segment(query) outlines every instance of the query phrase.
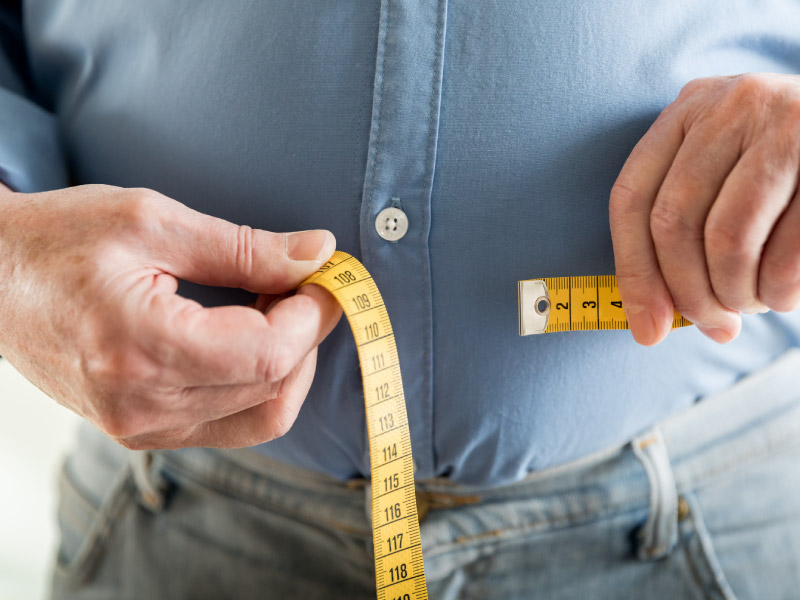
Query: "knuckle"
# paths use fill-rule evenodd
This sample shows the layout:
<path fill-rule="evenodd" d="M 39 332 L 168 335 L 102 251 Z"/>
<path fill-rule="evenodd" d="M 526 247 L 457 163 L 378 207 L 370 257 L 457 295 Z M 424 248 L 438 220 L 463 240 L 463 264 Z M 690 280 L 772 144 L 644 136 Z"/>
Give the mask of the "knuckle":
<path fill-rule="evenodd" d="M 132 353 L 124 351 L 112 352 L 101 358 L 82 362 L 83 376 L 92 398 L 95 425 L 110 437 L 117 439 L 129 438 L 142 433 L 148 425 L 147 411 L 158 404 L 157 398 L 149 398 L 141 395 L 141 390 L 152 386 L 152 382 L 155 378 L 154 371 Z"/>
<path fill-rule="evenodd" d="M 246 225 L 240 225 L 235 227 L 235 238 L 234 247 L 235 265 L 237 272 L 246 277 L 250 276 L 253 272 L 255 247 L 254 244 L 254 233 L 252 228 Z"/>
<path fill-rule="evenodd" d="M 276 411 L 273 417 L 270 429 L 270 441 L 284 436 L 289 433 L 296 419 L 296 414 L 290 411 L 288 408 L 284 407 L 282 410 Z"/>
<path fill-rule="evenodd" d="M 681 90 L 678 97 L 680 99 L 685 99 L 694 95 L 702 90 L 706 89 L 713 80 L 715 78 L 707 77 L 696 78 L 686 83 Z"/>
<path fill-rule="evenodd" d="M 233 264 L 239 287 L 246 287 L 247 283 L 260 271 L 265 268 L 278 279 L 282 280 L 288 272 L 289 266 L 286 260 L 286 235 L 269 232 L 252 228 L 246 225 L 234 225 L 230 231 L 230 256 L 234 257 Z"/>
<path fill-rule="evenodd" d="M 154 373 L 143 358 L 136 353 L 125 348 L 100 351 L 95 357 L 82 360 L 83 376 L 92 386 L 99 390 L 115 390 L 119 393 L 124 394 L 136 385 L 154 380 Z"/>
<path fill-rule="evenodd" d="M 760 296 L 769 308 L 781 312 L 787 312 L 795 309 L 800 303 L 800 255 L 782 254 L 776 254 L 765 257 L 762 267 L 761 281 L 759 287 Z"/>
<path fill-rule="evenodd" d="M 786 115 L 790 125 L 797 127 L 800 123 L 800 93 L 797 93 L 787 100 Z"/>
<path fill-rule="evenodd" d="M 663 244 L 670 244 L 696 235 L 692 226 L 688 223 L 686 218 L 682 211 L 676 209 L 666 202 L 656 202 L 650 216 L 650 227 L 654 242 L 658 245 Z"/>
<path fill-rule="evenodd" d="M 112 438 L 117 440 L 126 439 L 131 439 L 141 433 L 137 420 L 132 412 L 124 408 L 125 402 L 116 404 L 112 410 L 108 410 L 100 416 L 96 425 L 107 435 Z"/>
<path fill-rule="evenodd" d="M 778 281 L 782 285 L 796 285 L 800 284 L 800 254 L 784 253 L 774 253 L 767 256 L 764 260 L 763 268 L 770 279 Z"/>
<path fill-rule="evenodd" d="M 284 436 L 289 433 L 293 423 L 282 419 L 277 421 L 273 425 L 271 435 L 271 440 L 277 439 Z"/>
<path fill-rule="evenodd" d="M 766 295 L 762 297 L 762 302 L 771 310 L 782 313 L 791 312 L 800 308 L 800 288 L 789 291 L 783 290 L 772 295 Z"/>
<path fill-rule="evenodd" d="M 295 360 L 287 344 L 276 344 L 271 354 L 258 365 L 259 373 L 263 374 L 264 381 L 273 382 L 281 381 L 287 377 L 295 367 Z"/>
<path fill-rule="evenodd" d="M 699 324 L 708 323 L 714 319 L 714 311 L 709 308 L 710 299 L 697 292 L 691 292 L 684 290 L 679 294 L 672 292 L 674 307 L 679 313 L 684 315 L 692 321 Z"/>
<path fill-rule="evenodd" d="M 704 229 L 704 242 L 707 255 L 712 256 L 726 263 L 736 263 L 745 258 L 750 257 L 757 243 L 752 239 L 754 235 L 750 229 L 739 223 L 714 219 L 709 219 Z"/>
<path fill-rule="evenodd" d="M 623 271 L 618 270 L 616 276 L 617 284 L 623 296 L 629 296 L 633 293 L 638 295 L 643 286 L 647 286 L 650 280 L 651 274 L 641 269 L 633 269 L 629 267 Z"/>
<path fill-rule="evenodd" d="M 119 437 L 111 435 L 112 439 L 126 449 L 134 451 L 153 449 L 151 445 L 147 443 L 146 439 L 140 436 L 124 437 Z"/>
<path fill-rule="evenodd" d="M 747 73 L 737 76 L 731 80 L 731 100 L 734 106 L 743 107 L 756 107 L 762 105 L 765 93 L 770 88 L 770 82 L 768 78 L 763 75 L 756 73 Z"/>
<path fill-rule="evenodd" d="M 628 215 L 638 207 L 640 197 L 632 187 L 626 182 L 618 180 L 614 184 L 610 193 L 609 210 L 611 219 L 616 221 L 621 219 Z"/>
<path fill-rule="evenodd" d="M 156 220 L 159 213 L 159 206 L 163 200 L 163 196 L 157 192 L 146 188 L 136 188 L 127 190 L 125 201 L 119 209 L 126 228 L 136 231 L 149 230 L 156 224 Z"/>
<path fill-rule="evenodd" d="M 783 114 L 777 126 L 779 132 L 776 136 L 779 142 L 782 141 L 785 147 L 781 148 L 784 156 L 794 156 L 796 160 L 800 152 L 797 141 L 800 136 L 800 94 L 796 93 L 790 98 L 786 99 L 783 109 Z"/>

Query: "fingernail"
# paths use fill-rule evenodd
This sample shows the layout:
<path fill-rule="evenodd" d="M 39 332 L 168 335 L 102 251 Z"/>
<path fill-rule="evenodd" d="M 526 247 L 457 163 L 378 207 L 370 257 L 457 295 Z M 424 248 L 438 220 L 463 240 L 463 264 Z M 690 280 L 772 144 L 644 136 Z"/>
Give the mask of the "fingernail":
<path fill-rule="evenodd" d="M 641 344 L 650 345 L 655 342 L 656 332 L 655 320 L 650 312 L 642 307 L 629 306 L 627 309 L 627 316 L 630 328 L 636 341 Z"/>
<path fill-rule="evenodd" d="M 329 232 L 322 230 L 309 230 L 307 231 L 295 232 L 287 235 L 287 255 L 291 260 L 300 261 L 310 261 L 318 259 L 323 252 L 329 247 L 332 236 Z"/>
<path fill-rule="evenodd" d="M 727 343 L 734 339 L 735 334 L 723 328 L 711 327 L 704 327 L 697 325 L 698 329 L 705 335 L 715 341 L 721 344 Z"/>

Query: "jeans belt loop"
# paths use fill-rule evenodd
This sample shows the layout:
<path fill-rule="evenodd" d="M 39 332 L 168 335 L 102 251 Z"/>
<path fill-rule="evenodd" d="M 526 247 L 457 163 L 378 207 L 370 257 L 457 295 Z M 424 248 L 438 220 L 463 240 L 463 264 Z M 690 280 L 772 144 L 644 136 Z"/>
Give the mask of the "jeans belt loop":
<path fill-rule="evenodd" d="M 678 543 L 678 495 L 675 480 L 668 453 L 660 429 L 656 427 L 644 435 L 633 440 L 632 445 L 633 452 L 642 464 L 646 472 L 649 484 L 650 500 L 650 508 L 648 518 L 637 534 L 637 555 L 640 560 L 653 560 L 666 557 Z"/>
<path fill-rule="evenodd" d="M 152 512 L 160 512 L 165 506 L 165 486 L 158 474 L 158 469 L 154 468 L 154 455 L 152 451 L 145 450 L 143 451 L 132 451 L 130 461 L 134 482 L 138 490 L 138 497 L 139 503 Z"/>
<path fill-rule="evenodd" d="M 372 524 L 372 482 L 369 478 L 364 486 L 365 502 L 364 508 L 366 517 L 368 523 Z"/>

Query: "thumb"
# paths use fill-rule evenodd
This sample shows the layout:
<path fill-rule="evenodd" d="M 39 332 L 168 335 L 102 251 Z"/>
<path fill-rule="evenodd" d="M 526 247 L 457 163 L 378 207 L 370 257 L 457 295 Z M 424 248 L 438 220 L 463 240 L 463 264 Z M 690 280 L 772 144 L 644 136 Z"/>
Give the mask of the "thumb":
<path fill-rule="evenodd" d="M 240 288 L 256 293 L 277 294 L 294 288 L 329 259 L 335 250 L 336 240 L 331 232 L 324 230 L 313 230 L 285 233 L 276 233 L 233 224 L 225 220 L 205 215 L 182 206 L 180 218 L 172 220 L 174 242 L 165 256 L 167 260 L 164 270 L 177 277 L 201 284 Z"/>

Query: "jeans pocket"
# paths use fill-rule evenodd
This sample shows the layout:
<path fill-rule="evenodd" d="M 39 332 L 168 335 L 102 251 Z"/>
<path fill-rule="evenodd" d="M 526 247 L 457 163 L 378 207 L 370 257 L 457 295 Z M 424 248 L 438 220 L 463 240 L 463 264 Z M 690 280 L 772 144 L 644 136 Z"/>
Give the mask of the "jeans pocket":
<path fill-rule="evenodd" d="M 97 563 L 112 529 L 114 521 L 120 514 L 135 499 L 135 488 L 130 471 L 127 467 L 121 470 L 116 477 L 109 482 L 109 486 L 102 499 L 98 501 L 82 490 L 80 484 L 70 472 L 69 466 L 65 465 L 60 475 L 59 488 L 58 524 L 60 537 L 55 563 L 54 577 L 64 583 L 73 582 L 78 583 L 87 581 L 91 575 L 93 568 Z"/>
<path fill-rule="evenodd" d="M 797 599 L 800 588 L 800 516 L 797 499 L 800 494 L 800 442 L 795 441 L 773 448 L 770 452 L 749 458 L 728 471 L 698 482 L 693 490 L 684 494 L 691 511 L 686 523 L 692 527 L 690 545 L 699 551 L 694 555 L 701 558 L 694 562 L 695 572 L 707 571 L 721 592 L 718 596 L 726 599 L 753 600 L 764 598 L 779 600 Z"/>

